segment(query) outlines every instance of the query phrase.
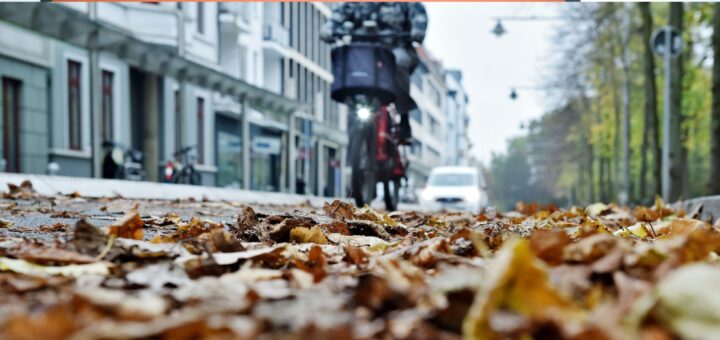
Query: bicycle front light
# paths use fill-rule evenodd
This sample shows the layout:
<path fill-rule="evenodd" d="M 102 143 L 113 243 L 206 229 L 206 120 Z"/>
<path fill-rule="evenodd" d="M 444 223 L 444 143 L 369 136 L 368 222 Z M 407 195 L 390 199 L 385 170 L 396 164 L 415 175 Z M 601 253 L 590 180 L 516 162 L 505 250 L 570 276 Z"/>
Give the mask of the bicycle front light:
<path fill-rule="evenodd" d="M 368 119 L 371 115 L 371 111 L 370 108 L 363 106 L 361 106 L 357 108 L 357 116 L 360 120 L 364 121 Z"/>

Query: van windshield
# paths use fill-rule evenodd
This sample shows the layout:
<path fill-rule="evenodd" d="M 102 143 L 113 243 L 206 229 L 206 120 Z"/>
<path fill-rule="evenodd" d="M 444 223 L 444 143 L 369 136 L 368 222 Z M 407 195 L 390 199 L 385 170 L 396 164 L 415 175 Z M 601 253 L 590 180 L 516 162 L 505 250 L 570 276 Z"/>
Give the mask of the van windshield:
<path fill-rule="evenodd" d="M 428 183 L 429 186 L 471 186 L 475 185 L 474 174 L 450 173 L 440 173 L 438 174 L 434 174 L 430 176 Z"/>

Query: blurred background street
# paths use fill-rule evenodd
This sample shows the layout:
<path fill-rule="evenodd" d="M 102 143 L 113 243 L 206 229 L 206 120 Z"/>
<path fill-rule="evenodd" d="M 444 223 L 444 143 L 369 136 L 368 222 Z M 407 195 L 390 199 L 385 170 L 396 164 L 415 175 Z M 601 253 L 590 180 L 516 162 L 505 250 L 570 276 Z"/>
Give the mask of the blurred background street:
<path fill-rule="evenodd" d="M 347 159 L 349 109 L 329 98 L 332 81 L 330 45 L 320 39 L 320 32 L 336 5 L 323 3 L 105 3 L 15 4 L 0 4 L 0 72 L 2 93 L 1 166 L 4 172 L 199 184 L 204 186 L 327 197 L 348 197 L 350 170 Z M 410 94 L 419 106 L 410 113 L 413 136 L 407 155 L 409 161 L 400 201 L 418 203 L 433 168 L 440 166 L 471 166 L 481 171 L 490 205 L 506 210 L 519 201 L 535 201 L 566 206 L 596 202 L 651 203 L 657 195 L 669 201 L 720 194 L 720 153 L 718 124 L 720 109 L 711 89 L 720 82 L 712 56 L 720 44 L 715 34 L 717 5 L 703 3 L 681 4 L 431 4 L 426 4 L 429 21 L 425 43 L 416 47 L 421 63 L 412 76 Z M 649 40 L 667 24 L 674 28 L 683 44 L 668 66 Z M 106 167 L 114 163 L 122 172 Z"/>

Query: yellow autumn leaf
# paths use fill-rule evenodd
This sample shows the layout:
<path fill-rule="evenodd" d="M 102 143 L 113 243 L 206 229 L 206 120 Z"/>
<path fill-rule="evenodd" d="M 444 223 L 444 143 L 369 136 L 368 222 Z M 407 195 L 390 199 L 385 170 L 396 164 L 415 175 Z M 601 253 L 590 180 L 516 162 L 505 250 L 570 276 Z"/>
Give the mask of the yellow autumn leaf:
<path fill-rule="evenodd" d="M 36 264 L 20 259 L 13 259 L 5 257 L 0 257 L 0 270 L 30 275 L 42 276 L 63 275 L 61 276 L 77 277 L 85 275 L 96 275 L 105 276 L 109 275 L 109 264 L 102 262 L 98 262 L 87 264 L 76 264 L 61 266 L 47 266 Z"/>
<path fill-rule="evenodd" d="M 476 294 L 473 304 L 463 322 L 463 335 L 465 339 L 491 339 L 497 336 L 490 323 L 490 319 L 493 314 L 501 309 L 507 309 L 528 318 L 557 316 L 569 320 L 576 319 L 582 316 L 580 309 L 551 285 L 545 264 L 533 255 L 527 240 L 516 239 L 507 243 L 499 252 L 497 256 L 490 264 L 486 272 L 488 276 Z"/>
<path fill-rule="evenodd" d="M 633 236 L 641 238 L 645 238 L 650 235 L 647 228 L 646 223 L 642 222 L 637 223 L 628 227 L 620 229 L 612 233 L 615 237 L 633 237 Z"/>
<path fill-rule="evenodd" d="M 310 229 L 302 227 L 298 227 L 294 228 L 290 231 L 290 238 L 293 242 L 300 243 L 306 243 L 327 244 L 328 242 L 327 238 L 319 226 L 315 226 Z"/>

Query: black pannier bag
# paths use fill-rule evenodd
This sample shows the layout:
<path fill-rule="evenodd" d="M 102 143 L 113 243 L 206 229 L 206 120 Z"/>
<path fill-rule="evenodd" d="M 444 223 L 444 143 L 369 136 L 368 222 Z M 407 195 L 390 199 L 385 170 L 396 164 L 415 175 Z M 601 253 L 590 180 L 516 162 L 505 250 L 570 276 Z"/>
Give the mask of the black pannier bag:
<path fill-rule="evenodd" d="M 335 101 L 342 102 L 356 95 L 365 95 L 377 98 L 383 104 L 389 104 L 395 100 L 395 59 L 391 49 L 376 44 L 361 42 L 354 43 L 334 48 L 331 53 L 332 61 L 332 69 L 334 80 L 331 90 L 331 96 Z"/>

